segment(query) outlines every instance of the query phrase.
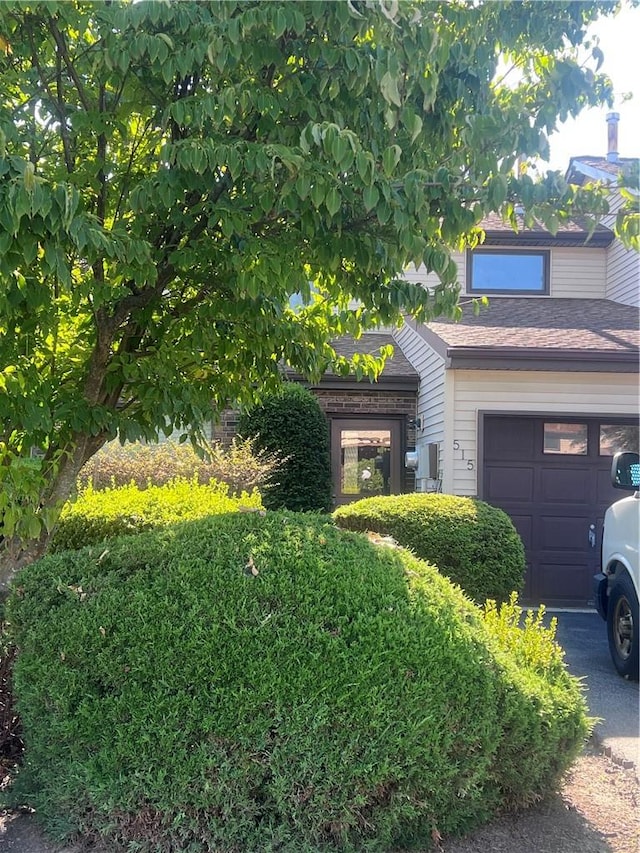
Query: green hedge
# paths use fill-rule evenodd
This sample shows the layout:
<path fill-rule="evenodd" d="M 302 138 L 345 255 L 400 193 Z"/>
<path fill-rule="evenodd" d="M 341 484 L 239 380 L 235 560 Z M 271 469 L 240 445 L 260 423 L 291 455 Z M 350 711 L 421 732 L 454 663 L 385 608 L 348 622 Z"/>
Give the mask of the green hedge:
<path fill-rule="evenodd" d="M 260 495 L 255 491 L 250 494 L 243 493 L 238 497 L 230 497 L 228 485 L 217 483 L 201 485 L 195 480 L 174 480 L 162 486 L 152 486 L 141 490 L 134 484 L 97 492 L 90 487 L 80 493 L 76 501 L 65 505 L 51 541 L 50 550 L 55 551 L 78 548 L 117 536 L 134 534 L 177 523 L 240 510 L 260 509 L 261 505 Z"/>
<path fill-rule="evenodd" d="M 281 461 L 277 470 L 261 490 L 265 507 L 272 509 L 284 508 L 296 511 L 329 511 L 332 501 L 332 486 L 328 422 L 315 396 L 307 389 L 297 383 L 287 382 L 277 393 L 265 397 L 260 404 L 242 415 L 239 422 L 239 434 L 253 439 L 255 448 L 260 451 L 277 454 Z"/>
<path fill-rule="evenodd" d="M 469 597 L 481 605 L 487 598 L 502 602 L 508 600 L 512 591 L 520 591 L 524 583 L 525 555 L 521 540 L 508 516 L 501 510 L 476 499 L 431 493 L 414 493 L 402 495 L 367 498 L 338 508 L 334 513 L 335 522 L 342 528 L 359 531 L 373 531 L 394 537 L 399 544 L 412 550 L 417 556 L 432 562 L 450 579 L 461 586 Z"/>
<path fill-rule="evenodd" d="M 58 837 L 100 838 L 108 848 L 143 853 L 174 850 L 259 851 L 386 851 L 414 843 L 428 846 L 432 832 L 457 833 L 485 820 L 501 808 L 528 804 L 552 788 L 581 746 L 587 729 L 581 688 L 567 673 L 551 633 L 533 622 L 524 632 L 517 627 L 518 611 L 484 614 L 433 568 L 401 549 L 374 546 L 361 536 L 341 531 L 320 516 L 251 513 L 222 516 L 111 542 L 107 552 L 100 547 L 52 555 L 22 571 L 7 609 L 13 637 L 21 651 L 14 671 L 28 757 L 11 790 L 12 802 L 31 805 L 49 832 Z"/>

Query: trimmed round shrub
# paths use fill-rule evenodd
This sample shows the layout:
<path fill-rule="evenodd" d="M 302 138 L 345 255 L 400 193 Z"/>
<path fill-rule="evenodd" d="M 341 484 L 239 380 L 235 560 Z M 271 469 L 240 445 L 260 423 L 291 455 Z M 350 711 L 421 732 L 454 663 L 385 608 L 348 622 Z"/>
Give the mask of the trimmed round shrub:
<path fill-rule="evenodd" d="M 15 670 L 15 685 L 28 754 L 11 790 L 12 802 L 32 805 L 50 833 L 62 839 L 99 837 L 111 850 L 142 851 L 388 851 L 402 845 L 428 844 L 433 833 L 458 833 L 488 818 L 499 809 L 530 803 L 554 786 L 583 743 L 587 729 L 583 697 L 578 682 L 567 674 L 552 633 L 530 618 L 526 631 L 518 628 L 518 608 L 484 614 L 433 568 L 402 549 L 372 545 L 364 536 L 343 532 L 322 516 L 272 513 L 227 515 L 110 542 L 108 549 L 88 548 L 49 556 L 21 572 L 8 605 L 9 626 L 20 651 Z"/>
<path fill-rule="evenodd" d="M 507 601 L 513 591 L 520 591 L 524 583 L 525 557 L 523 544 L 508 515 L 503 511 L 480 500 L 436 493 L 413 493 L 409 494 L 367 498 L 338 508 L 334 513 L 334 520 L 341 528 L 358 531 L 370 531 L 391 536 L 401 545 L 412 550 L 417 556 L 433 563 L 451 580 L 461 586 L 468 596 L 481 605 L 487 598 L 502 602 Z"/>
<path fill-rule="evenodd" d="M 80 493 L 76 500 L 64 507 L 50 544 L 50 550 L 55 551 L 75 549 L 121 535 L 131 535 L 185 521 L 241 510 L 261 509 L 261 497 L 256 491 L 231 498 L 227 484 L 215 483 L 201 485 L 195 480 L 176 480 L 161 486 L 152 486 L 142 489 L 133 484 L 97 492 L 90 487 Z"/>
<path fill-rule="evenodd" d="M 328 421 L 311 391 L 296 383 L 290 382 L 284 384 L 278 392 L 264 398 L 261 404 L 242 414 L 239 423 L 239 434 L 254 439 L 255 449 L 278 454 L 281 461 L 277 470 L 262 489 L 265 507 L 272 509 L 284 508 L 296 511 L 329 511 L 332 500 L 332 486 Z"/>

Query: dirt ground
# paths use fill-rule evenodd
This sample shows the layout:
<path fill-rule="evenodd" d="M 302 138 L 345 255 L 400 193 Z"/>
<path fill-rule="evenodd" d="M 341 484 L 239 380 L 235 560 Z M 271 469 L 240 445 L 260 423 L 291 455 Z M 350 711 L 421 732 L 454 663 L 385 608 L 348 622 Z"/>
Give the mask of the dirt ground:
<path fill-rule="evenodd" d="M 525 813 L 501 818 L 462 839 L 434 839 L 438 853 L 637 853 L 640 849 L 640 791 L 636 772 L 632 769 L 626 769 L 607 756 L 594 744 L 590 744 L 577 762 L 559 793 Z M 80 846 L 67 847 L 62 850 L 44 839 L 33 816 L 28 814 L 0 814 L 0 853 L 90 853 Z M 93 853 L 113 853 L 113 851 L 98 851 L 94 846 Z"/>

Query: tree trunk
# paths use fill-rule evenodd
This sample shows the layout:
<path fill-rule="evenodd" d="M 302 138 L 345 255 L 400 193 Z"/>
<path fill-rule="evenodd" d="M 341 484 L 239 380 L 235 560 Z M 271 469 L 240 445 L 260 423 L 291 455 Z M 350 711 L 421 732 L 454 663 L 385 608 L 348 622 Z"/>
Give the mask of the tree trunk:
<path fill-rule="evenodd" d="M 104 445 L 107 435 L 96 436 L 76 435 L 74 442 L 69 448 L 44 492 L 40 504 L 41 508 L 57 511 L 56 519 L 64 504 L 74 494 L 79 473 L 84 464 Z M 44 527 L 38 538 L 25 540 L 18 537 L 6 538 L 0 537 L 0 597 L 5 595 L 16 573 L 25 566 L 37 560 L 45 554 L 55 527 L 48 531 Z"/>

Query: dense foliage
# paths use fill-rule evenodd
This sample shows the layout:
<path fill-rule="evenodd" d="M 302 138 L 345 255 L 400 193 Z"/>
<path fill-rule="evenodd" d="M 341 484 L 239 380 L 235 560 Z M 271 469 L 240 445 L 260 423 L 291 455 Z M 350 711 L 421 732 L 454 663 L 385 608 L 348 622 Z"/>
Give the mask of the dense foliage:
<path fill-rule="evenodd" d="M 212 480 L 227 484 L 234 495 L 257 489 L 277 473 L 278 458 L 273 454 L 256 450 L 250 441 L 236 439 L 227 449 L 216 443 L 209 447 L 205 456 L 196 452 L 190 444 L 181 444 L 169 441 L 158 444 L 133 443 L 122 445 L 118 442 L 111 442 L 103 448 L 82 468 L 78 480 L 80 488 L 86 488 L 89 484 L 96 491 L 134 483 L 140 490 L 152 485 L 160 486 L 176 478 L 194 480 L 201 484 L 207 484 Z"/>
<path fill-rule="evenodd" d="M 228 487 L 224 484 L 212 482 L 205 485 L 198 484 L 196 479 L 173 481 L 162 486 L 151 486 L 141 489 L 133 484 L 98 492 L 89 487 L 80 493 L 75 501 L 65 506 L 53 535 L 51 545 L 52 550 L 74 549 L 100 542 L 115 536 L 130 535 L 182 522 L 230 512 L 257 510 L 262 506 L 259 492 L 244 493 L 237 497 L 230 497 Z"/>
<path fill-rule="evenodd" d="M 276 393 L 264 397 L 260 403 L 242 415 L 239 424 L 241 434 L 251 437 L 257 450 L 278 455 L 281 461 L 276 471 L 262 489 L 265 506 L 273 509 L 284 508 L 296 511 L 330 510 L 332 498 L 332 482 L 328 422 L 315 396 L 308 390 L 296 383 L 285 383 Z"/>
<path fill-rule="evenodd" d="M 512 592 L 521 590 L 524 580 L 525 556 L 522 542 L 510 519 L 502 510 L 476 499 L 431 493 L 415 493 L 406 495 L 371 497 L 338 508 L 333 515 L 336 523 L 347 530 L 370 531 L 393 536 L 399 544 L 410 549 L 418 556 L 431 562 L 453 581 L 461 586 L 468 596 L 481 605 L 487 598 L 502 602 L 508 600 Z"/>
<path fill-rule="evenodd" d="M 374 546 L 361 536 L 341 531 L 323 516 L 271 513 L 226 515 L 112 542 L 106 552 L 100 547 L 51 555 L 22 571 L 9 604 L 10 625 L 20 653 L 14 674 L 28 757 L 13 786 L 13 800 L 32 805 L 51 833 L 100 837 L 109 849 L 152 852 L 175 850 L 385 851 L 416 841 L 427 847 L 433 833 L 456 833 L 487 819 L 499 808 L 528 804 L 554 786 L 579 749 L 586 732 L 585 709 L 580 684 L 568 675 L 552 633 L 531 616 L 520 630 L 517 607 L 485 615 L 433 568 L 401 549 Z"/>
<path fill-rule="evenodd" d="M 528 224 L 538 214 L 553 230 L 586 191 L 569 189 L 557 173 L 536 184 L 526 172 L 526 161 L 545 153 L 557 121 L 610 97 L 610 83 L 596 71 L 600 51 L 588 63 L 576 54 L 591 20 L 616 8 L 610 2 L 439 2 L 368 0 L 314 2 L 114 0 L 110 3 L 3 0 L 0 7 L 0 460 L 3 575 L 41 552 L 84 463 L 108 440 L 152 439 L 177 430 L 194 433 L 228 403 L 253 401 L 255 388 L 276 385 L 283 360 L 304 376 L 317 378 L 333 359 L 336 371 L 346 371 L 328 341 L 398 319 L 404 310 L 420 318 L 455 311 L 459 288 L 449 249 L 475 243 L 482 215 L 496 211 L 515 222 L 514 204 L 523 203 Z M 400 278 L 411 261 L 439 274 L 442 284 L 430 292 Z M 362 355 L 353 366 L 358 375 L 375 376 L 382 360 Z M 310 304 L 298 311 L 288 308 L 292 293 Z"/>

